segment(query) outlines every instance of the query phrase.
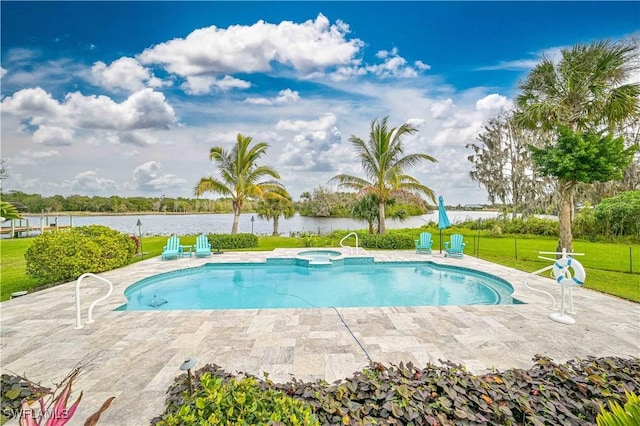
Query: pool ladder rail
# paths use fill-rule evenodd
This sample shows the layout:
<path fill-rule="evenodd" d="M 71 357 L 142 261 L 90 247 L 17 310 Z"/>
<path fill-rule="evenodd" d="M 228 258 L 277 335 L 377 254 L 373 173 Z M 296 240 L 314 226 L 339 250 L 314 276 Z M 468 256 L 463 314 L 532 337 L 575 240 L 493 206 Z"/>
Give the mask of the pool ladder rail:
<path fill-rule="evenodd" d="M 81 319 L 80 296 L 80 285 L 84 278 L 91 277 L 95 278 L 108 284 L 109 286 L 109 290 L 107 294 L 95 300 L 90 306 L 88 310 L 88 314 L 87 323 L 95 322 L 92 317 L 92 313 L 93 309 L 97 303 L 105 299 L 111 295 L 113 291 L 113 285 L 110 281 L 95 274 L 91 273 L 85 273 L 78 278 L 76 282 L 76 292 L 75 296 L 76 302 L 76 324 L 75 329 L 80 329 L 83 327 Z"/>
<path fill-rule="evenodd" d="M 356 232 L 352 232 L 343 237 L 340 241 L 340 247 L 345 248 L 349 248 L 351 254 L 358 254 L 359 247 L 358 240 L 358 236 Z M 353 236 L 355 237 L 355 248 L 354 247 L 345 245 L 343 243 L 348 237 Z"/>
<path fill-rule="evenodd" d="M 556 312 L 549 315 L 550 319 L 564 324 L 571 325 L 575 323 L 574 319 L 567 315 L 565 313 L 565 299 L 568 299 L 569 308 L 566 312 L 570 314 L 575 314 L 574 310 L 572 294 L 572 286 L 568 286 L 568 297 L 565 296 L 565 280 L 561 280 L 561 303 L 560 312 Z M 550 258 L 538 255 L 538 258 L 554 262 L 550 265 L 530 273 L 526 276 L 523 282 L 525 287 L 531 291 L 542 293 L 550 297 L 552 301 L 552 310 L 558 311 L 555 297 L 550 292 L 532 287 L 526 281 L 531 277 L 555 268 L 558 259 Z M 567 253 L 565 248 L 562 252 L 539 252 L 539 254 L 547 254 L 562 255 L 561 259 L 567 259 L 568 255 L 575 256 L 584 256 L 584 253 Z M 568 279 L 570 275 L 567 267 L 563 268 L 563 272 Z"/>

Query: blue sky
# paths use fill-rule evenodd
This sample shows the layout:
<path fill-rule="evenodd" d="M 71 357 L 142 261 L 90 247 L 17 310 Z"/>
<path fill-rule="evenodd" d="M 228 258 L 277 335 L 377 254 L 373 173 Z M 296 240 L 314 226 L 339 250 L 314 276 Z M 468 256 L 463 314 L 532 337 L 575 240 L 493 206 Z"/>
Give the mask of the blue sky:
<path fill-rule="evenodd" d="M 2 189 L 49 195 L 59 194 L 192 197 L 197 180 L 215 171 L 207 157 L 212 146 L 232 147 L 238 132 L 271 145 L 262 162 L 277 169 L 294 200 L 340 173 L 360 175 L 360 166 L 347 139 L 354 134 L 366 140 L 372 119 L 388 116 L 392 127 L 410 121 L 420 132 L 405 139 L 408 152 L 424 152 L 440 160 L 417 167 L 409 172 L 452 204 L 486 203 L 486 192 L 470 180 L 467 144 L 474 143 L 483 123 L 509 105 L 518 91 L 517 84 L 543 56 L 558 57 L 561 48 L 600 39 L 616 39 L 640 34 L 640 2 L 127 2 L 1 2 L 1 100 L 2 152 L 9 175 Z"/>

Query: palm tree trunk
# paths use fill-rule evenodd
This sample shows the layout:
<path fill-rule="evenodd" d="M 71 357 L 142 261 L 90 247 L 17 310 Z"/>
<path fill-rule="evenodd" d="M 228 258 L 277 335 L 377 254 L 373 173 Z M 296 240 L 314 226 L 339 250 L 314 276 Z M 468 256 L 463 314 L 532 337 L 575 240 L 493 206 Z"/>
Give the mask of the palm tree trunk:
<path fill-rule="evenodd" d="M 384 234 L 386 233 L 385 214 L 385 205 L 384 201 L 380 201 L 382 202 L 379 202 L 379 214 L 378 233 L 380 234 Z"/>
<path fill-rule="evenodd" d="M 274 236 L 278 236 L 279 234 L 278 227 L 279 229 L 279 216 L 276 216 L 272 219 L 274 220 L 273 233 L 272 235 Z"/>
<path fill-rule="evenodd" d="M 567 252 L 573 252 L 572 243 L 572 202 L 573 198 L 572 193 L 575 185 L 571 182 L 560 182 L 561 194 L 561 202 L 559 214 L 559 219 L 560 237 L 556 251 L 561 252 L 563 248 L 566 248 Z"/>
<path fill-rule="evenodd" d="M 238 232 L 238 228 L 240 213 L 241 213 L 240 208 L 234 205 L 234 215 L 232 227 L 231 234 L 237 234 Z"/>

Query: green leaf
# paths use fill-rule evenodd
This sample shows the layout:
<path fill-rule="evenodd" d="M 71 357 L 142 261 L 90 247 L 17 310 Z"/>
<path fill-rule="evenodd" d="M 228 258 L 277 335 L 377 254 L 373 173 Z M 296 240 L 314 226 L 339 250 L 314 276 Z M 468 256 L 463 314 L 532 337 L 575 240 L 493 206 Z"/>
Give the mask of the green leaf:
<path fill-rule="evenodd" d="M 20 396 L 21 391 L 21 387 L 20 389 L 11 389 L 4 393 L 3 396 L 9 399 L 13 400 Z"/>

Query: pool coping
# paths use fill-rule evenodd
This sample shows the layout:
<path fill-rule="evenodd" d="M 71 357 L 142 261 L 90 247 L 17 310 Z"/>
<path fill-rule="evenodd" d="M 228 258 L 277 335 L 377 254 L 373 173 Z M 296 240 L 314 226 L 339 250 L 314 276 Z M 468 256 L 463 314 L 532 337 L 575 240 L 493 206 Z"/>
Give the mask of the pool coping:
<path fill-rule="evenodd" d="M 114 295 L 94 308 L 94 323 L 75 330 L 75 281 L 0 303 L 1 371 L 22 374 L 45 385 L 61 379 L 72 367 L 83 365 L 75 389 L 85 391 L 77 416 L 83 420 L 109 396 L 116 396 L 115 403 L 101 416 L 100 425 L 142 425 L 163 411 L 166 389 L 180 373 L 178 368 L 185 358 L 194 357 L 199 360 L 196 369 L 210 363 L 221 365 L 227 372 L 242 371 L 258 375 L 268 372 L 273 381 L 288 381 L 293 374 L 299 380 L 324 379 L 331 382 L 351 375 L 370 362 L 330 308 L 312 309 L 307 308 L 203 311 L 113 311 L 125 302 L 124 289 L 144 277 L 163 272 L 217 262 L 263 262 L 267 257 L 287 256 L 305 249 L 277 249 L 272 252 L 229 252 L 209 258 L 187 258 L 163 261 L 156 257 L 98 275 L 114 282 Z M 573 290 L 576 324 L 569 326 L 550 321 L 551 303 L 547 296 L 529 291 L 522 283 L 527 273 L 467 256 L 461 259 L 446 258 L 436 251 L 431 255 L 417 254 L 412 251 L 372 251 L 365 254 L 379 261 L 404 261 L 425 260 L 479 270 L 507 280 L 514 288 L 514 296 L 525 304 L 428 307 L 339 308 L 340 313 L 373 359 L 385 363 L 411 362 L 420 366 L 440 360 L 449 360 L 466 366 L 469 371 L 480 373 L 490 369 L 530 368 L 534 354 L 549 356 L 558 362 L 591 356 L 640 356 L 640 305 L 583 288 Z M 83 317 L 91 301 L 105 292 L 104 286 L 88 283 L 82 293 Z M 536 276 L 530 283 L 558 295 L 558 285 L 549 278 Z"/>

